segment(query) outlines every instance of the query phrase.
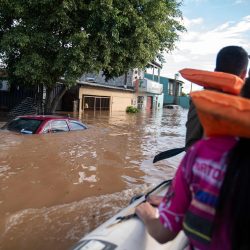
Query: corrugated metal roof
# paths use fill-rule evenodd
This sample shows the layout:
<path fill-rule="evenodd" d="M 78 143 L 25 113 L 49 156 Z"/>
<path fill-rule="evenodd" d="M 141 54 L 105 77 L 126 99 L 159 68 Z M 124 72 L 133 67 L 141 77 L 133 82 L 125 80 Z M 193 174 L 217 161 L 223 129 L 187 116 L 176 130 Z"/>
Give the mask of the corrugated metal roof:
<path fill-rule="evenodd" d="M 123 87 L 114 86 L 102 84 L 94 82 L 93 82 L 78 81 L 76 82 L 80 85 L 86 85 L 96 87 L 105 88 L 119 90 L 124 91 L 135 92 L 135 90 L 133 89 L 131 89 Z"/>

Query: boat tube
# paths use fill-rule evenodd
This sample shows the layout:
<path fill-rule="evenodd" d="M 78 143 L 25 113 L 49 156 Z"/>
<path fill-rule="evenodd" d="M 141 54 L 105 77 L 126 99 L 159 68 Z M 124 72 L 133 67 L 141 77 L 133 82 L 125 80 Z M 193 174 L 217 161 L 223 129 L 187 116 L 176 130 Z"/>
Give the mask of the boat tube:
<path fill-rule="evenodd" d="M 156 195 L 164 195 L 167 190 L 169 186 L 171 181 L 165 181 L 132 203 L 94 230 L 82 238 L 72 249 L 73 250 L 133 250 L 150 250 L 154 249 L 161 250 L 180 250 L 184 249 L 187 245 L 187 239 L 183 232 L 181 231 L 174 240 L 165 244 L 160 244 L 150 236 L 147 232 L 143 223 L 135 214 L 135 209 L 138 205 L 146 200 L 147 196 L 151 194 Z"/>

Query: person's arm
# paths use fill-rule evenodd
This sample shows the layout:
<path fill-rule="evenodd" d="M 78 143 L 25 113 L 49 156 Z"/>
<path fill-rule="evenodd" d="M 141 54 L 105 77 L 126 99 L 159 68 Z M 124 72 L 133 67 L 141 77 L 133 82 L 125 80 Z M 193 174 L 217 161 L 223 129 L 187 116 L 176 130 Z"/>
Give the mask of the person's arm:
<path fill-rule="evenodd" d="M 148 202 L 143 203 L 139 205 L 136 209 L 136 213 L 139 217 L 144 222 L 147 229 L 150 235 L 154 238 L 160 243 L 165 243 L 173 239 L 179 232 L 182 228 L 183 219 L 186 212 L 190 204 L 192 196 L 189 188 L 189 184 L 191 180 L 191 172 L 190 174 L 191 166 L 196 156 L 196 146 L 186 153 L 186 154 L 177 170 L 176 174 L 167 192 L 162 201 L 157 209 Z"/>
<path fill-rule="evenodd" d="M 165 243 L 173 239 L 174 239 L 177 234 L 177 233 L 171 231 L 167 228 L 165 228 L 159 219 L 159 212 L 157 208 L 153 207 L 150 203 L 146 202 L 141 204 L 136 208 L 136 213 L 138 216 L 144 223 L 150 235 L 161 244 Z"/>
<path fill-rule="evenodd" d="M 190 108 L 189 108 L 187 120 L 186 125 L 186 132 L 185 149 L 186 151 L 191 146 L 197 141 L 202 138 L 203 134 L 203 129 L 198 117 L 195 106 L 194 105 L 191 99 L 190 101 Z"/>

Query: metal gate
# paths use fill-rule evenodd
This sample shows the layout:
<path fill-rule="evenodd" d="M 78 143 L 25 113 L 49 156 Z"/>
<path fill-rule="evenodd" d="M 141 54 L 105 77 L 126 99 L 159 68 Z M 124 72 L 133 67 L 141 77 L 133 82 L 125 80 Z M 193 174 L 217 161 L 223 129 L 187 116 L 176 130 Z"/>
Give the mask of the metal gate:
<path fill-rule="evenodd" d="M 109 111 L 110 109 L 110 97 L 104 96 L 89 96 L 83 95 L 82 100 L 83 98 L 82 105 L 82 110 L 95 110 L 93 111 L 100 110 L 105 110 Z"/>

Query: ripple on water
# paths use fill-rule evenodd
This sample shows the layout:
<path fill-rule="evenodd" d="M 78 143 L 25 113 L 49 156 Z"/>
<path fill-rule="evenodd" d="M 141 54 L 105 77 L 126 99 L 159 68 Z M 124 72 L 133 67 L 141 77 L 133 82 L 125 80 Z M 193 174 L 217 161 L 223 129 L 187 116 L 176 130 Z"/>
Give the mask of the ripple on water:
<path fill-rule="evenodd" d="M 4 175 L 4 171 L 5 172 L 11 169 L 8 165 L 3 165 L 1 166 L 0 164 L 0 176 Z"/>
<path fill-rule="evenodd" d="M 79 173 L 79 177 L 78 182 L 72 183 L 75 185 L 80 184 L 86 181 L 87 182 L 91 183 L 93 182 L 97 182 L 97 178 L 95 174 L 94 176 L 93 174 L 89 176 L 85 176 L 87 175 L 83 172 L 79 172 L 78 175 Z"/>
<path fill-rule="evenodd" d="M 173 148 L 184 146 L 186 112 L 169 110 L 163 110 L 159 112 L 141 113 L 134 115 L 128 115 L 123 112 L 119 114 L 88 113 L 84 115 L 83 120 L 86 124 L 91 124 L 88 130 L 80 132 L 25 136 L 11 133 L 0 133 L 0 164 L 2 168 L 0 172 L 0 210 L 0 249 L 37 249 L 67 249 L 84 234 L 90 231 L 128 203 L 131 197 L 141 188 L 153 183 L 157 183 L 173 175 L 175 169 L 170 167 L 177 167 L 181 157 L 179 156 L 161 161 L 155 164 L 152 163 L 153 157 L 160 152 Z M 11 210 L 11 214 L 5 214 Z M 4 236 L 1 230 L 5 230 Z"/>
<path fill-rule="evenodd" d="M 26 209 L 10 215 L 7 218 L 5 224 L 4 231 L 1 236 L 1 243 L 4 248 L 2 249 L 21 249 L 18 247 L 22 246 L 22 249 L 67 249 L 78 241 L 85 234 L 112 216 L 129 203 L 129 201 L 133 196 L 146 191 L 149 187 L 146 185 L 141 185 L 140 187 L 136 187 L 112 194 L 90 197 L 77 202 L 49 207 L 45 207 L 38 209 Z M 11 240 L 11 235 L 16 235 L 15 240 Z"/>

